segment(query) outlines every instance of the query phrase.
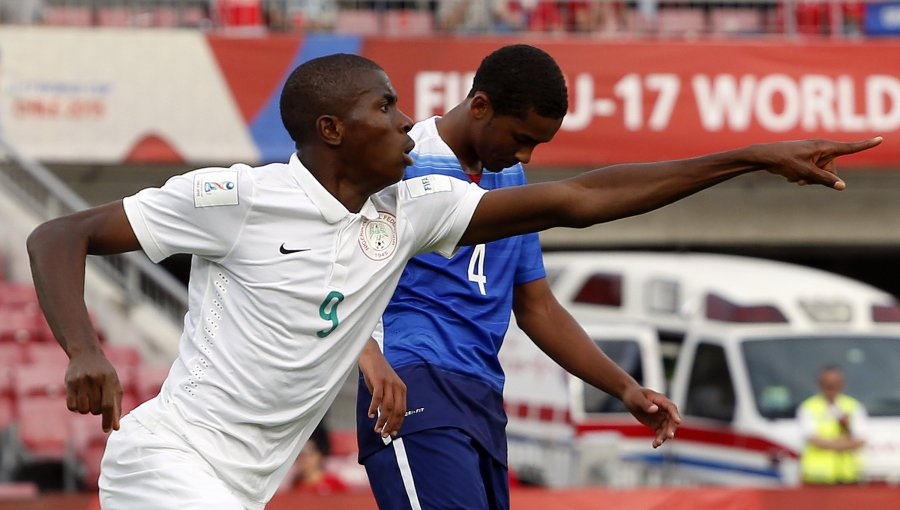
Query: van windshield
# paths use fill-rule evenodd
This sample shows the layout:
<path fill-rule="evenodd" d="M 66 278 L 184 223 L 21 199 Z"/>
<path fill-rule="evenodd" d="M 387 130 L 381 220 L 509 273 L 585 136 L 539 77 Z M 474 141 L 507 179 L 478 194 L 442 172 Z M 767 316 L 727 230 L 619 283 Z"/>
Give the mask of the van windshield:
<path fill-rule="evenodd" d="M 611 359 L 624 370 L 630 374 L 638 383 L 644 385 L 643 376 L 641 352 L 638 342 L 631 340 L 595 340 L 595 342 L 605 353 Z M 584 411 L 589 414 L 600 413 L 621 413 L 628 412 L 623 403 L 618 399 L 588 384 L 583 384 Z"/>
<path fill-rule="evenodd" d="M 799 403 L 818 391 L 817 380 L 819 371 L 826 366 L 835 365 L 842 369 L 846 381 L 845 393 L 859 400 L 865 407 L 870 416 L 900 416 L 900 337 L 870 337 L 836 336 L 781 339 L 777 338 L 745 341 L 742 347 L 757 407 L 761 415 L 768 418 L 794 418 Z"/>

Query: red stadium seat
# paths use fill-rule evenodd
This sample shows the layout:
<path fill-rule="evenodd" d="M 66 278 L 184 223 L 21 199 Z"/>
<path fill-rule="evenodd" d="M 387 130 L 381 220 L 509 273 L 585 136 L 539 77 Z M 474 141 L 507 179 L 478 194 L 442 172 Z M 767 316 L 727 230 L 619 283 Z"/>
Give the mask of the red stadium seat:
<path fill-rule="evenodd" d="M 26 362 L 27 358 L 24 346 L 17 343 L 0 343 L 0 366 L 7 367 L 12 367 L 20 365 Z"/>
<path fill-rule="evenodd" d="M 105 345 L 104 350 L 107 357 L 114 366 L 119 367 L 124 366 L 135 367 L 141 364 L 142 359 L 140 350 L 137 347 L 124 345 Z"/>
<path fill-rule="evenodd" d="M 93 25 L 93 15 L 90 7 L 66 6 L 55 6 L 49 5 L 44 8 L 43 16 L 45 23 L 49 25 L 68 26 L 89 26 Z"/>
<path fill-rule="evenodd" d="M 716 8 L 711 11 L 711 31 L 715 34 L 755 34 L 764 32 L 763 14 L 759 9 L 753 8 Z"/>
<path fill-rule="evenodd" d="M 688 8 L 666 8 L 659 10 L 657 18 L 658 28 L 658 33 L 662 36 L 678 36 L 691 37 L 704 34 L 707 28 L 706 25 L 705 13 L 701 10 Z"/>
<path fill-rule="evenodd" d="M 173 7 L 158 7 L 153 14 L 153 18 L 154 26 L 161 27 L 177 27 L 180 23 L 180 17 L 177 9 Z"/>
<path fill-rule="evenodd" d="M 15 397 L 13 389 L 13 368 L 22 364 L 25 360 L 24 348 L 21 345 L 13 343 L 0 343 L 0 437 L 2 433 L 13 422 L 14 414 L 14 405 Z M 0 444 L 0 451 L 4 445 Z"/>
<path fill-rule="evenodd" d="M 68 357 L 60 345 L 54 342 L 33 343 L 28 343 L 23 346 L 25 353 L 26 362 L 30 364 L 38 364 L 46 366 L 48 365 L 55 366 L 60 373 L 63 374 L 68 363 Z"/>
<path fill-rule="evenodd" d="M 429 35 L 433 33 L 433 17 L 429 12 L 425 11 L 411 10 L 405 9 L 403 10 L 389 10 L 384 14 L 385 31 L 388 35 L 399 36 L 410 36 Z"/>
<path fill-rule="evenodd" d="M 381 18 L 377 12 L 370 10 L 341 9 L 337 12 L 334 31 L 340 34 L 373 35 L 378 35 L 381 31 Z"/>
<path fill-rule="evenodd" d="M 0 502 L 4 502 L 37 499 L 39 495 L 39 488 L 36 484 L 28 482 L 2 482 L 0 485 Z"/>
<path fill-rule="evenodd" d="M 20 283 L 0 282 L 0 307 L 6 308 L 9 307 L 19 307 L 32 305 L 37 306 L 38 302 L 35 287 L 29 283 Z"/>
<path fill-rule="evenodd" d="M 14 404 L 15 400 L 13 388 L 12 375 L 12 368 L 7 366 L 0 366 L 0 436 L 14 420 Z M 0 444 L 0 451 L 5 445 Z"/>
<path fill-rule="evenodd" d="M 13 382 L 15 395 L 14 412 L 16 428 L 14 438 L 16 455 L 20 468 L 49 463 L 60 463 L 63 469 L 62 488 L 70 491 L 76 489 L 77 467 L 70 447 L 70 423 L 72 419 L 85 418 L 67 410 L 64 383 L 64 374 L 58 365 L 24 365 L 13 369 Z"/>
<path fill-rule="evenodd" d="M 11 342 L 23 344 L 36 342 L 40 343 L 48 340 L 49 327 L 39 309 L 35 306 L 0 307 L 0 342 Z"/>
<path fill-rule="evenodd" d="M 15 417 L 18 427 L 18 438 L 31 457 L 61 461 L 65 458 L 68 435 L 68 422 L 73 414 L 67 409 L 64 382 L 64 371 L 57 365 L 31 364 L 13 368 L 13 384 L 15 396 Z"/>
<path fill-rule="evenodd" d="M 106 7 L 104 8 L 100 8 L 97 12 L 97 21 L 99 26 L 114 27 L 125 27 L 132 26 L 133 17 L 131 10 L 125 7 Z"/>
<path fill-rule="evenodd" d="M 188 7 L 183 11 L 182 16 L 181 25 L 188 27 L 205 27 L 211 24 L 211 21 L 208 15 L 199 8 L 192 8 Z"/>
<path fill-rule="evenodd" d="M 124 392 L 122 403 L 122 413 L 123 415 L 129 412 L 142 402 L 138 389 L 138 377 L 137 373 L 141 365 L 141 356 L 140 352 L 136 347 L 130 346 L 119 346 L 105 345 L 104 350 L 107 357 L 116 369 L 121 384 Z"/>
<path fill-rule="evenodd" d="M 97 486 L 100 472 L 100 465 L 108 437 L 101 427 L 101 419 L 96 416 L 77 416 L 69 422 L 72 452 L 74 459 L 78 464 L 80 469 L 80 478 L 86 490 L 97 490 Z"/>
<path fill-rule="evenodd" d="M 114 363 L 120 383 L 123 389 L 123 395 L 121 405 L 122 416 L 126 414 L 143 402 L 139 397 L 137 381 L 137 372 L 139 367 L 127 365 L 121 366 Z"/>
<path fill-rule="evenodd" d="M 328 430 L 329 443 L 331 450 L 330 455 L 339 457 L 344 456 L 356 455 L 358 448 L 356 429 L 345 429 L 341 430 Z"/>
<path fill-rule="evenodd" d="M 156 396 L 159 392 L 169 372 L 169 366 L 151 365 L 141 365 L 136 368 L 134 376 L 138 404 L 142 403 Z"/>

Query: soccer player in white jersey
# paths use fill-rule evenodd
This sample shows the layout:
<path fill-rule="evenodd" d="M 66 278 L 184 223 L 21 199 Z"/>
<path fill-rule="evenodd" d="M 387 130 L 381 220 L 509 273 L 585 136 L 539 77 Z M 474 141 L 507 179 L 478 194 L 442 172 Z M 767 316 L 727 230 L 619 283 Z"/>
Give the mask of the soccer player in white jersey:
<path fill-rule="evenodd" d="M 39 225 L 27 240 L 35 286 L 54 335 L 70 359 L 66 372 L 67 404 L 72 411 L 102 415 L 102 429 L 113 430 L 101 465 L 100 494 L 103 509 L 263 509 L 365 346 L 409 258 L 429 250 L 451 255 L 457 245 L 475 244 L 557 226 L 579 227 L 649 211 L 737 175 L 758 170 L 772 171 L 792 181 L 844 188 L 831 163 L 838 156 L 874 147 L 881 139 L 853 143 L 802 141 L 754 146 L 682 161 L 607 167 L 560 182 L 489 191 L 447 176 L 427 176 L 400 182 L 412 148 L 410 119 L 397 108 L 397 96 L 384 70 L 366 58 L 334 54 L 304 63 L 292 72 L 281 95 L 282 119 L 298 150 L 288 163 L 198 170 L 116 202 L 58 218 Z M 87 254 L 112 254 L 140 249 L 156 261 L 172 253 L 193 254 L 188 310 L 178 356 L 159 395 L 120 419 L 122 387 L 90 323 L 83 300 L 84 261 Z M 660 441 L 672 437 L 676 424 L 652 405 L 645 417 Z M 385 431 L 393 433 L 405 410 L 384 405 Z M 559 119 L 537 119 L 536 124 L 549 134 L 559 128 Z"/>

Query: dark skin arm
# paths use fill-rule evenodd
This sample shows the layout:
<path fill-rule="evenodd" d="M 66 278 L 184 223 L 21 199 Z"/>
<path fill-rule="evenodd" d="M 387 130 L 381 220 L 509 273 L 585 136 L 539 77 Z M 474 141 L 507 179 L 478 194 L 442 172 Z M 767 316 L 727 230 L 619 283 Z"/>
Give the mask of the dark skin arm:
<path fill-rule="evenodd" d="M 138 250 L 140 245 L 128 222 L 121 200 L 109 204 L 48 221 L 40 225 L 30 234 L 27 243 L 34 283 L 41 306 L 56 339 L 69 357 L 69 362 L 65 377 L 68 409 L 84 414 L 101 414 L 103 431 L 118 430 L 123 390 L 115 370 L 105 355 L 84 303 L 85 260 L 87 255 L 105 255 Z"/>
<path fill-rule="evenodd" d="M 667 440 L 673 438 L 681 418 L 676 406 L 665 396 L 640 385 L 605 354 L 591 339 L 576 321 L 558 302 L 548 286 L 544 278 L 515 287 L 513 305 L 517 323 L 539 348 L 564 369 L 589 384 L 621 400 L 638 421 L 654 430 L 656 435 L 652 443 L 653 448 L 657 448 Z"/>
<path fill-rule="evenodd" d="M 623 164 L 602 168 L 562 181 L 492 190 L 484 196 L 459 244 L 464 245 L 477 244 L 515 235 L 561 226 L 579 228 L 649 212 L 736 176 L 755 171 L 767 171 L 784 177 L 790 182 L 801 184 L 818 184 L 840 190 L 846 186 L 837 176 L 834 162 L 837 157 L 869 149 L 881 143 L 881 137 L 876 137 L 865 141 L 848 143 L 823 140 L 793 141 L 756 145 L 684 160 L 637 164 Z"/>
<path fill-rule="evenodd" d="M 382 437 L 397 436 L 405 418 L 406 406 L 406 386 L 387 361 L 375 340 L 370 338 L 361 355 L 358 364 L 372 398 L 368 411 L 369 419 L 378 416 L 374 429 L 376 433 L 380 433 Z"/>

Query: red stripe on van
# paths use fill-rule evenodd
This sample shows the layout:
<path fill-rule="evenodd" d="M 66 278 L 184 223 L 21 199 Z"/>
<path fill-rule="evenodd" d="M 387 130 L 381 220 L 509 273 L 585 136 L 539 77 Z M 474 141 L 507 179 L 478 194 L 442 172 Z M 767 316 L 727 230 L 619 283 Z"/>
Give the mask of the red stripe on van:
<path fill-rule="evenodd" d="M 757 436 L 743 434 L 724 429 L 720 429 L 681 425 L 676 432 L 675 441 L 688 441 L 718 446 L 723 446 L 787 456 L 793 458 L 799 458 L 798 453 L 781 445 Z M 626 437 L 654 437 L 653 431 L 647 427 L 637 423 L 602 423 L 594 422 L 575 425 L 576 435 L 581 436 L 591 432 L 602 432 L 615 431 Z"/>
<path fill-rule="evenodd" d="M 526 403 L 520 403 L 505 401 L 504 408 L 508 416 L 528 420 L 532 420 L 550 423 L 571 423 L 571 418 L 568 410 L 562 408 L 545 405 L 533 405 Z"/>

